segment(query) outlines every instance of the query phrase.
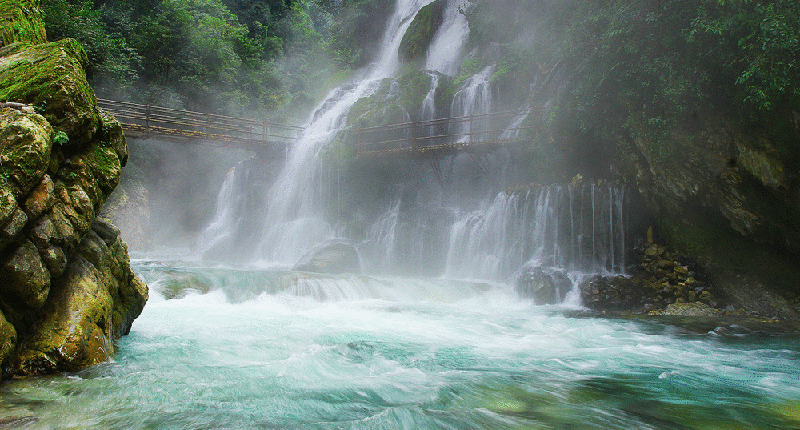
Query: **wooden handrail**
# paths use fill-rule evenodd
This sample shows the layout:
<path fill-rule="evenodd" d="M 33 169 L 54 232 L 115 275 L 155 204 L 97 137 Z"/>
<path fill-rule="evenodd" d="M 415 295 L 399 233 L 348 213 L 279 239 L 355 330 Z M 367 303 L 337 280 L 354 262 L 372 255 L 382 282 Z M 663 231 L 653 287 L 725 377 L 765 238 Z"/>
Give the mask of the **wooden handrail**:
<path fill-rule="evenodd" d="M 535 128 L 535 126 L 512 125 L 513 119 L 523 115 L 528 116 L 537 112 L 528 110 L 505 111 L 426 120 L 356 128 L 356 157 L 404 153 L 419 154 L 449 152 L 473 148 L 488 148 L 494 146 L 506 146 L 523 141 L 518 136 L 520 131 Z M 506 133 L 514 133 L 517 137 L 508 139 Z"/>
<path fill-rule="evenodd" d="M 98 106 L 115 116 L 128 131 L 149 135 L 153 134 L 175 138 L 181 137 L 195 139 L 219 140 L 229 142 L 233 141 L 246 144 L 267 145 L 281 144 L 286 145 L 295 142 L 304 130 L 303 127 L 222 115 L 169 108 L 155 105 L 118 101 L 98 98 Z"/>

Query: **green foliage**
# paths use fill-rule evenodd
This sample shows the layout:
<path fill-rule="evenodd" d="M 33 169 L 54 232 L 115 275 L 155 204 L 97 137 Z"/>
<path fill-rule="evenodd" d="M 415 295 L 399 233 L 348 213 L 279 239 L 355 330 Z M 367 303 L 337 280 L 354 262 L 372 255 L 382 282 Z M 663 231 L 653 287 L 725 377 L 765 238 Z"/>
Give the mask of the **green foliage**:
<path fill-rule="evenodd" d="M 342 56 L 375 44 L 383 29 L 381 16 L 385 17 L 391 0 L 369 0 L 330 3 L 323 0 L 146 0 L 134 2 L 119 0 L 41 0 L 50 39 L 74 37 L 85 46 L 89 55 L 90 79 L 100 95 L 139 102 L 153 102 L 175 107 L 245 116 L 263 117 L 272 112 L 307 106 L 318 96 L 316 87 L 337 72 L 334 65 L 349 67 L 358 63 Z M 365 40 L 345 40 L 340 36 L 355 34 L 364 35 Z M 338 48 L 333 59 L 328 55 L 333 47 Z M 345 20 L 352 24 L 345 32 Z M 365 57 L 358 61 L 363 64 L 369 60 Z M 368 12 L 357 11 L 363 5 Z"/>
<path fill-rule="evenodd" d="M 486 62 L 482 58 L 476 57 L 471 57 L 464 60 L 459 70 L 458 74 L 453 81 L 453 85 L 456 89 L 461 87 L 466 80 L 479 72 L 486 67 Z"/>
<path fill-rule="evenodd" d="M 325 0 L 320 2 L 326 10 L 328 10 L 335 19 L 330 28 L 330 34 L 328 48 L 339 67 L 356 68 L 365 66 L 373 57 L 385 29 L 386 20 L 394 7 L 394 0 L 344 0 L 336 2 Z"/>
<path fill-rule="evenodd" d="M 59 131 L 54 135 L 53 140 L 54 144 L 62 147 L 64 146 L 69 142 L 69 138 L 67 134 L 63 131 Z"/>
<path fill-rule="evenodd" d="M 102 21 L 100 11 L 94 9 L 93 2 L 88 0 L 41 0 L 40 6 L 46 12 L 43 14 L 49 40 L 59 40 L 63 38 L 73 38 L 79 41 L 87 52 L 89 60 L 88 74 L 91 76 L 104 75 L 116 85 L 124 85 L 137 78 L 137 72 L 140 68 L 141 58 L 120 35 L 109 32 Z"/>
<path fill-rule="evenodd" d="M 656 143 L 669 139 L 669 130 L 690 129 L 711 112 L 737 118 L 741 125 L 763 127 L 785 155 L 797 152 L 793 114 L 800 106 L 800 2 L 788 0 L 763 1 L 749 0 L 614 0 L 610 2 L 594 0 L 535 1 L 531 0 L 473 0 L 464 11 L 470 26 L 470 42 L 474 47 L 500 43 L 501 56 L 492 79 L 505 98 L 514 97 L 514 91 L 537 76 L 547 80 L 550 68 L 558 67 L 570 73 L 569 84 L 557 99 L 560 105 L 550 122 L 558 126 L 556 142 L 565 139 L 610 142 L 625 134 L 653 144 L 652 155 L 666 159 L 674 155 Z M 475 72 L 475 63 L 465 62 L 456 84 Z M 567 153 L 588 149 L 564 148 Z"/>

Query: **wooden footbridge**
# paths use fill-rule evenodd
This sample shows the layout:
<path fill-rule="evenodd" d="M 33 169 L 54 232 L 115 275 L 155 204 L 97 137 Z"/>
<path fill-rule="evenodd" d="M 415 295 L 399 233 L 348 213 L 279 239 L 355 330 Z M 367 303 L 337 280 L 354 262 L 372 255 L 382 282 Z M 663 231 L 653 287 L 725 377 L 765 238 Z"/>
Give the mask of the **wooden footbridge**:
<path fill-rule="evenodd" d="M 141 104 L 103 99 L 98 99 L 98 106 L 111 114 L 121 122 L 127 137 L 145 139 L 149 138 L 180 142 L 194 142 L 214 145 L 247 147 L 284 156 L 286 151 L 301 135 L 304 129 L 300 127 L 206 113 L 174 109 L 146 104 Z"/>
<path fill-rule="evenodd" d="M 355 129 L 357 154 L 358 158 L 383 156 L 390 157 L 406 156 L 417 157 L 437 157 L 461 152 L 478 153 L 487 153 L 502 147 L 521 149 L 529 139 L 524 137 L 523 130 L 536 128 L 526 124 L 526 120 L 534 114 L 530 109 L 516 111 L 509 111 L 444 118 L 379 126 L 359 128 Z"/>
<path fill-rule="evenodd" d="M 464 152 L 488 152 L 499 147 L 520 147 L 522 131 L 533 127 L 521 125 L 533 113 L 529 110 L 490 113 L 359 128 L 353 130 L 356 137 L 356 154 L 358 158 L 386 156 L 391 157 L 413 156 L 434 157 Z M 268 155 L 284 157 L 287 151 L 301 136 L 304 130 L 300 127 L 220 115 L 167 108 L 153 105 L 98 99 L 98 106 L 116 117 L 122 124 L 127 136 L 133 138 L 149 138 L 181 142 L 191 142 L 222 146 L 234 146 L 252 148 Z"/>

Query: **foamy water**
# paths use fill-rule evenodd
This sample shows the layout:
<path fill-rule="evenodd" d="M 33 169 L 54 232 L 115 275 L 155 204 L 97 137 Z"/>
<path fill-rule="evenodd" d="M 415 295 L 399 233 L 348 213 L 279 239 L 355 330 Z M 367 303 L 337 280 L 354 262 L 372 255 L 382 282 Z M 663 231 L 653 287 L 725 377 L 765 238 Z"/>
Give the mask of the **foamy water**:
<path fill-rule="evenodd" d="M 2 387 L 3 415 L 18 418 L 21 428 L 142 429 L 242 429 L 285 428 L 420 429 L 574 428 L 587 429 L 758 429 L 798 427 L 800 341 L 797 337 L 775 334 L 765 335 L 737 326 L 689 330 L 656 323 L 582 317 L 574 308 L 535 305 L 519 298 L 509 285 L 428 279 L 378 278 L 357 275 L 325 276 L 288 272 L 199 267 L 188 264 L 138 261 L 135 269 L 152 286 L 151 299 L 129 335 L 119 342 L 116 360 L 76 374 L 6 382 Z M 207 294 L 188 291 L 183 298 L 168 300 L 161 295 L 175 279 L 211 288 Z"/>

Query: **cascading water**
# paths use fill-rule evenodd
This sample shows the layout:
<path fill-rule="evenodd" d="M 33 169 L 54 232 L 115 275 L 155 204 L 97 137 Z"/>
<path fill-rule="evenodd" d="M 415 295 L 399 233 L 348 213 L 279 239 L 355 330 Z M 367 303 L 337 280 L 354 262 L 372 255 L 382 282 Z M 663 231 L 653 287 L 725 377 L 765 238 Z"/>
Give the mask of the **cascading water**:
<path fill-rule="evenodd" d="M 461 13 L 460 4 L 457 0 L 449 0 L 447 7 L 446 7 L 443 21 L 440 27 L 430 45 L 426 58 L 425 69 L 439 72 L 448 75 L 453 75 L 457 72 L 462 49 L 466 42 L 469 31 L 468 23 L 463 13 Z"/>
<path fill-rule="evenodd" d="M 315 111 L 298 144 L 293 147 L 286 164 L 267 196 L 267 206 L 262 229 L 264 233 L 253 258 L 272 263 L 294 264 L 304 253 L 316 245 L 334 237 L 335 229 L 319 214 L 326 202 L 328 186 L 323 179 L 322 169 L 318 155 L 320 150 L 344 124 L 344 119 L 355 102 L 375 91 L 381 80 L 394 74 L 399 66 L 398 49 L 403 35 L 417 12 L 432 0 L 399 0 L 388 22 L 377 60 L 356 84 L 350 84 L 333 90 Z M 217 234 L 230 235 L 226 230 Z M 241 232 L 251 235 L 258 232 Z M 205 243 L 215 243 L 212 238 Z M 250 215 L 258 218 L 257 212 Z M 235 223 L 230 226 L 235 229 Z"/>
<path fill-rule="evenodd" d="M 455 118 L 486 114 L 493 111 L 493 101 L 491 81 L 491 77 L 495 69 L 494 64 L 485 68 L 467 80 L 462 87 L 454 96 L 451 108 L 451 115 Z M 486 119 L 479 118 L 472 120 L 457 122 L 450 132 L 455 135 L 458 142 L 466 142 L 473 138 L 479 139 L 481 133 L 490 129 Z"/>

